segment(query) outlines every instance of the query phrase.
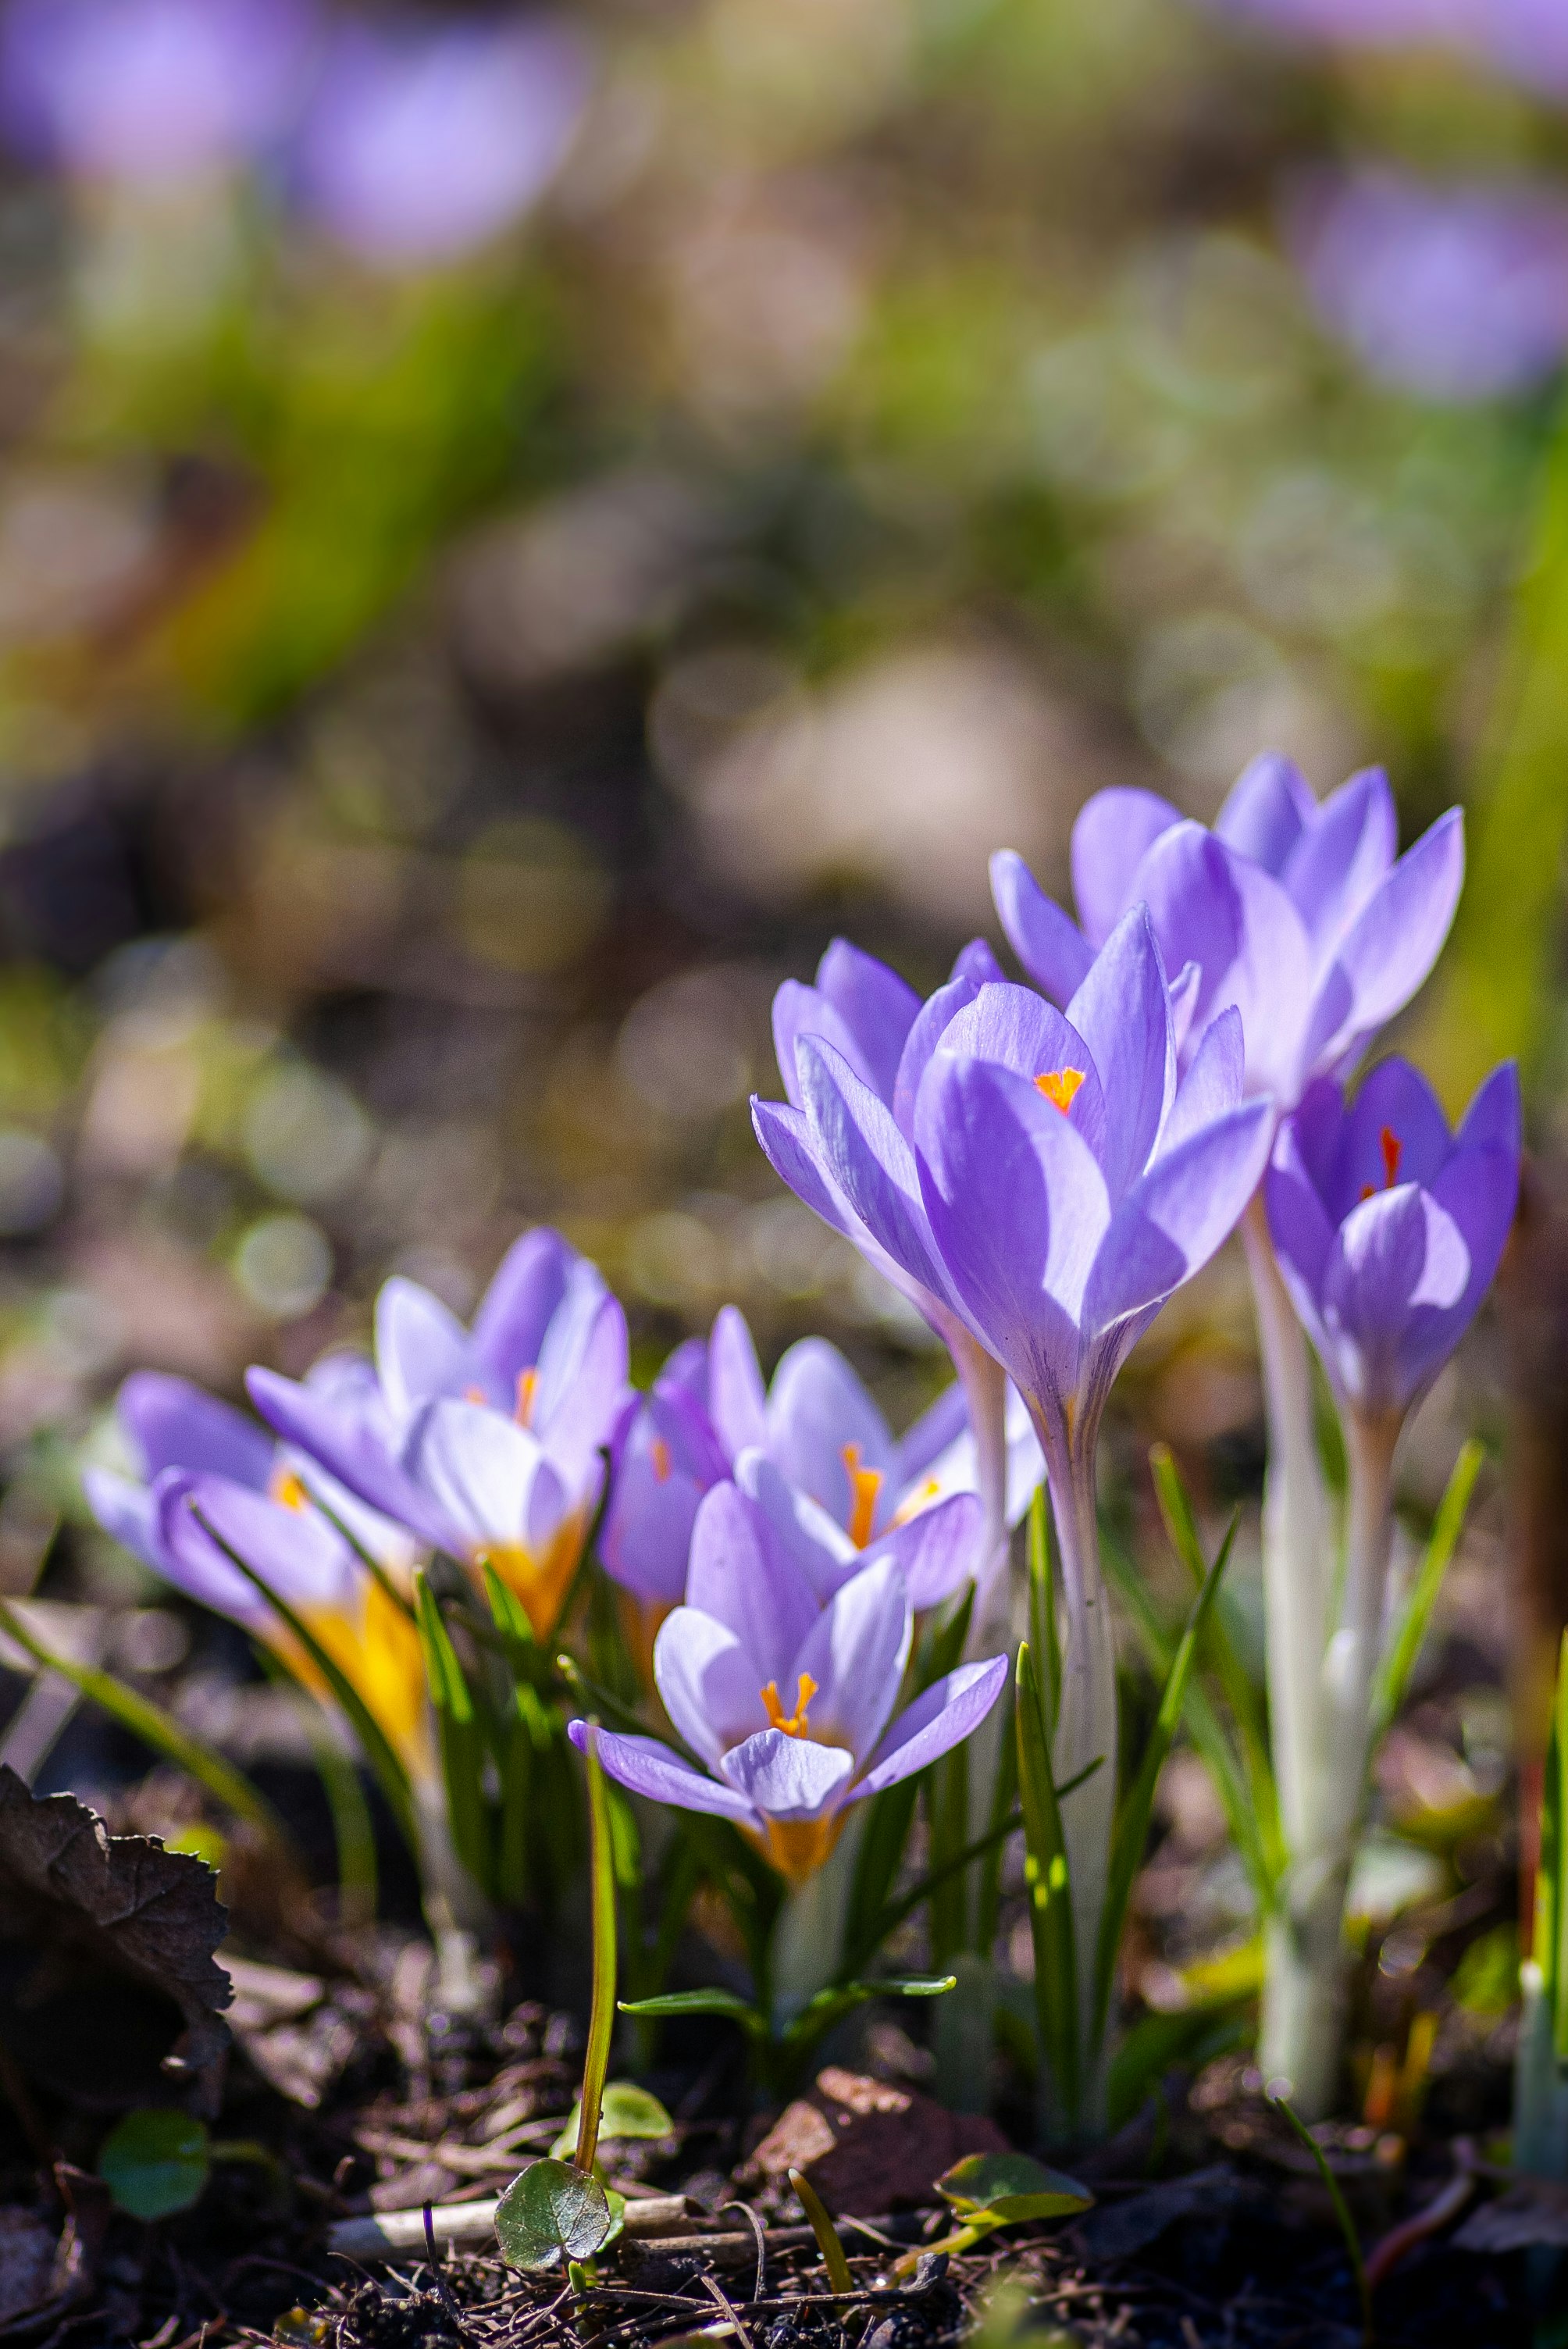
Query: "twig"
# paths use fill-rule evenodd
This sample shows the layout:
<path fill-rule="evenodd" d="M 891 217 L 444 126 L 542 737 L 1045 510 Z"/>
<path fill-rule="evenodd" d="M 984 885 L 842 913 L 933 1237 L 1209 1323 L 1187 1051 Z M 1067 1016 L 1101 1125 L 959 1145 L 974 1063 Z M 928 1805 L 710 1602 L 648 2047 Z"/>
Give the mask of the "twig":
<path fill-rule="evenodd" d="M 1454 2139 L 1452 2148 L 1457 2171 L 1450 2182 L 1419 2210 L 1387 2233 L 1375 2247 L 1365 2264 L 1368 2292 L 1375 2291 L 1411 2250 L 1441 2230 L 1458 2216 L 1476 2189 L 1477 2178 L 1473 2164 L 1474 2146 L 1467 2137 Z"/>
<path fill-rule="evenodd" d="M 705 2289 L 723 2311 L 734 2327 L 742 2349 L 754 2349 L 754 2344 L 748 2328 L 717 2279 L 705 2273 L 702 2280 Z"/>
<path fill-rule="evenodd" d="M 750 2297 L 754 2302 L 761 2300 L 765 2284 L 767 2248 L 765 2232 L 760 2218 L 749 2203 L 737 2200 L 721 2205 L 716 2216 L 732 2209 L 741 2211 L 750 2225 L 756 2240 L 757 2263 L 754 2292 Z"/>

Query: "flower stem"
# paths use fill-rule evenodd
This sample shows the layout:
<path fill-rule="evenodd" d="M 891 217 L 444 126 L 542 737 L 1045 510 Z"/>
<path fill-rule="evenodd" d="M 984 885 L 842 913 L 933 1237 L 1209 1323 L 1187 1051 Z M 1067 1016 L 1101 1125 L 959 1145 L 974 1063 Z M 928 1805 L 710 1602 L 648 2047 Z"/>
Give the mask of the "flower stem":
<path fill-rule="evenodd" d="M 1010 1610 L 1006 1570 L 1008 1542 L 1006 1510 L 1007 1453 L 1006 1433 L 1006 1377 L 1002 1366 L 965 1330 L 950 1335 L 949 1346 L 965 1395 L 975 1448 L 976 1483 L 982 1507 L 982 1529 L 976 1574 L 976 1599 L 965 1651 L 965 1660 L 972 1661 L 994 1655 L 1007 1640 Z"/>
<path fill-rule="evenodd" d="M 1083 2043 L 1086 2116 L 1092 2122 L 1098 2064 L 1091 2046 L 1097 1951 L 1107 1885 L 1116 1800 L 1118 1717 L 1114 1630 L 1099 1551 L 1094 1448 L 1092 1443 L 1062 1460 L 1047 1445 L 1047 1467 L 1061 1568 L 1064 1627 L 1061 1693 L 1052 1756 L 1057 1781 L 1065 1785 L 1100 1764 L 1062 1803 L 1062 1824 L 1071 1891 L 1079 2010 Z"/>
<path fill-rule="evenodd" d="M 591 2013 L 583 2072 L 578 2138 L 573 2162 L 581 2172 L 593 2174 L 615 2015 L 616 1957 L 615 1888 L 608 1794 L 598 1751 L 598 1723 L 589 1722 L 586 1752 L 589 1795 L 591 1913 L 593 1936 Z"/>

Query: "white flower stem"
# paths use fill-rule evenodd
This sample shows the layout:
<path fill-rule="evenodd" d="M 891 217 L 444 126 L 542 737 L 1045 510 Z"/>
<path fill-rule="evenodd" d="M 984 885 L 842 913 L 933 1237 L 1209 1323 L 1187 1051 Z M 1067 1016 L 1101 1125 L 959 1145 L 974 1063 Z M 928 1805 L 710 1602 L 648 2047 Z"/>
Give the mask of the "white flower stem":
<path fill-rule="evenodd" d="M 1007 1575 L 1008 1533 L 1006 1512 L 1007 1454 L 1006 1428 L 1006 1375 L 1000 1364 L 966 1332 L 959 1329 L 949 1337 L 950 1349 L 965 1394 L 975 1451 L 977 1489 L 982 1507 L 982 1528 L 975 1577 L 976 1596 L 965 1651 L 967 1660 L 986 1659 L 1006 1645 L 1010 1611 Z"/>
<path fill-rule="evenodd" d="M 1068 1864 L 1080 2020 L 1086 2070 L 1086 2118 L 1093 2123 L 1094 2079 L 1100 2067 L 1091 2062 L 1090 2033 L 1094 2002 L 1094 1971 L 1105 1898 L 1116 1800 L 1118 1717 L 1114 1628 L 1099 1553 L 1094 1444 L 1075 1446 L 1063 1461 L 1042 1430 L 1062 1573 L 1062 1684 L 1053 1751 L 1057 1782 L 1064 1785 L 1098 1762 L 1092 1775 L 1062 1802 L 1062 1824 Z"/>
<path fill-rule="evenodd" d="M 774 2032 L 781 2032 L 833 1977 L 839 1960 L 863 1816 L 863 1806 L 852 1806 L 844 1831 L 828 1860 L 787 1893 L 774 1927 L 770 1957 L 770 2015 Z"/>

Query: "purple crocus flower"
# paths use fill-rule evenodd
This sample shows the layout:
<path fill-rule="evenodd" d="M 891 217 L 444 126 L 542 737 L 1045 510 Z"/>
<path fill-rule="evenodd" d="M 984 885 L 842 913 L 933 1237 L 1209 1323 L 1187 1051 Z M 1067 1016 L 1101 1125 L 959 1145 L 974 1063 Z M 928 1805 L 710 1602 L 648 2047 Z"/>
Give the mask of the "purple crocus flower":
<path fill-rule="evenodd" d="M 1269 1222 L 1280 1270 L 1337 1396 L 1349 1413 L 1401 1423 L 1467 1330 L 1496 1270 L 1517 1205 L 1521 1146 L 1521 1107 L 1517 1071 L 1511 1062 L 1498 1069 L 1480 1090 L 1453 1137 L 1425 1078 L 1402 1059 L 1390 1059 L 1374 1068 L 1350 1103 L 1338 1085 L 1320 1081 L 1282 1127 L 1264 1185 Z"/>
<path fill-rule="evenodd" d="M 736 1485 L 721 1484 L 704 1497 L 694 1533 L 686 1601 L 665 1620 L 655 1648 L 655 1678 L 668 1715 L 700 1769 L 654 1739 L 600 1731 L 599 1752 L 606 1770 L 627 1788 L 655 1800 L 732 1819 L 792 1886 L 805 1882 L 832 1853 L 851 1805 L 923 1769 L 969 1735 L 989 1712 L 1007 1678 L 1006 1656 L 958 1667 L 892 1720 L 912 1640 L 913 1608 L 903 1570 L 892 1554 L 852 1574 L 825 1600 L 794 1551 Z M 584 1745 L 586 1726 L 578 1721 L 570 1733 Z"/>
<path fill-rule="evenodd" d="M 820 1337 L 805 1339 L 786 1351 L 765 1389 L 749 1330 L 738 1308 L 726 1306 L 717 1315 L 707 1344 L 693 1340 L 677 1349 L 621 1432 L 600 1548 L 612 1577 L 652 1607 L 675 1605 L 684 1594 L 692 1526 L 704 1492 L 733 1474 L 742 1454 L 756 1451 L 810 1505 L 820 1536 L 842 1556 L 864 1555 L 886 1531 L 975 1488 L 975 1448 L 961 1386 L 949 1390 L 898 1440 L 846 1358 Z M 1011 1394 L 1008 1430 L 1009 1521 L 1021 1515 L 1042 1473 L 1037 1447 L 1019 1398 Z"/>
<path fill-rule="evenodd" d="M 1393 798 L 1382 769 L 1357 773 L 1319 806 L 1294 762 L 1272 753 L 1253 760 L 1230 792 L 1212 833 L 1150 792 L 1117 787 L 1093 795 L 1073 825 L 1071 858 L 1078 925 L 1043 894 L 1019 855 L 1001 851 L 991 866 L 998 917 L 1028 976 L 1054 1000 L 1064 1003 L 1083 982 L 1093 956 L 1130 905 L 1144 904 L 1170 971 L 1195 965 L 1199 976 L 1181 1050 L 1185 1058 L 1227 1007 L 1240 1009 L 1245 1043 L 1247 1091 L 1272 1093 L 1281 1112 L 1294 1106 L 1315 1076 L 1343 1071 L 1423 983 L 1449 931 L 1463 876 L 1462 814 L 1452 809 L 1398 859 Z"/>
<path fill-rule="evenodd" d="M 604 1457 L 627 1403 L 627 1335 L 624 1313 L 596 1269 L 554 1232 L 542 1227 L 523 1236 L 503 1259 L 468 1329 L 431 1293 L 402 1277 L 387 1282 L 377 1302 L 375 1365 L 358 1358 L 337 1358 L 328 1388 L 317 1379 L 301 1385 L 260 1368 L 248 1373 L 252 1399 L 273 1428 L 362 1499 L 432 1545 L 474 1564 L 486 1559 L 521 1601 L 540 1638 L 554 1627 L 603 1489 Z"/>
<path fill-rule="evenodd" d="M 28 155 L 57 162 L 74 174 L 141 182 L 168 182 L 194 178 L 251 159 L 276 140 L 303 93 L 314 40 L 313 16 L 304 0 L 12 0 L 0 30 L 0 98 L 12 142 Z"/>
<path fill-rule="evenodd" d="M 418 1770 L 428 1766 L 423 1669 L 418 1637 L 407 1617 L 365 1567 L 359 1549 L 377 1558 L 395 1580 L 406 1580 L 414 1547 L 407 1536 L 232 1408 L 175 1376 L 139 1371 L 125 1381 L 117 1402 L 120 1432 L 140 1471 L 139 1482 L 95 1467 L 84 1472 L 84 1488 L 98 1522 L 169 1583 L 273 1647 L 299 1679 L 320 1693 L 318 1675 L 259 1592 L 223 1551 L 226 1543 L 299 1615 L 356 1686 L 395 1745 Z"/>
<path fill-rule="evenodd" d="M 1430 399 L 1456 402 L 1485 400 L 1530 389 L 1555 372 L 1568 346 L 1568 200 L 1551 183 L 1522 180 L 1435 183 L 1384 166 L 1315 179 L 1300 189 L 1286 211 L 1286 236 L 1313 301 L 1326 325 L 1352 347 L 1372 376 Z"/>
<path fill-rule="evenodd" d="M 394 271 L 443 264 L 487 243 L 529 210 L 563 160 L 587 98 L 591 67 L 583 39 L 561 21 L 515 17 L 449 21 L 438 26 L 404 22 L 343 25 L 332 41 L 302 139 L 297 169 L 298 198 L 331 236 L 373 265 Z"/>

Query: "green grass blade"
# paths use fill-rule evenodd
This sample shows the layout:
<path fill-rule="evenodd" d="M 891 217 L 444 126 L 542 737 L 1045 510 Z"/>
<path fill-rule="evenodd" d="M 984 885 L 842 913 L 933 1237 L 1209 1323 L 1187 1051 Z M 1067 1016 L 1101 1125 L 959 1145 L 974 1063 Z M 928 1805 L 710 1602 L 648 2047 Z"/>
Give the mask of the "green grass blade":
<path fill-rule="evenodd" d="M 1020 1644 L 1016 1678 L 1015 1721 L 1018 1754 L 1018 1786 L 1026 1844 L 1026 1875 L 1036 1961 L 1035 1990 L 1039 2043 L 1067 2127 L 1076 2126 L 1081 2096 L 1077 1974 L 1068 1865 L 1038 1682 L 1027 1642 Z"/>
<path fill-rule="evenodd" d="M 1542 1974 L 1543 1996 L 1552 2023 L 1553 2048 L 1559 2064 L 1568 2064 L 1568 1631 L 1562 1640 L 1542 1791 L 1533 1954 Z"/>
<path fill-rule="evenodd" d="M 1463 1446 L 1443 1495 L 1419 1568 L 1400 1612 L 1374 1682 L 1371 1707 L 1374 1742 L 1386 1732 L 1398 1711 L 1421 1650 L 1446 1574 L 1460 1538 L 1484 1455 L 1484 1446 L 1473 1438 Z"/>
<path fill-rule="evenodd" d="M 1330 2200 L 1346 2248 L 1357 2293 L 1362 2320 L 1364 2340 L 1370 2342 L 1373 2329 L 1370 2291 L 1358 2232 L 1341 2189 L 1321 2147 L 1287 2101 L 1281 2097 L 1271 2099 L 1312 2158 Z"/>
<path fill-rule="evenodd" d="M 435 1714 L 452 1845 L 461 1865 L 488 1897 L 497 1897 L 491 1824 L 482 1785 L 487 1741 L 465 1674 L 427 1577 L 422 1570 L 416 1575 L 416 1616 L 428 1692 Z"/>
<path fill-rule="evenodd" d="M 192 1506 L 191 1514 L 217 1547 L 259 1592 L 319 1671 L 348 1719 L 411 1853 L 418 1859 L 418 1838 L 406 1769 L 382 1729 L 351 1682 L 299 1615 Z"/>
<path fill-rule="evenodd" d="M 1046 1707 L 1044 1716 L 1047 1737 L 1054 1734 L 1060 1702 L 1062 1666 L 1055 1591 L 1055 1568 L 1047 1490 L 1043 1481 L 1032 1497 L 1029 1515 L 1027 1555 L 1030 1646 L 1044 1664 Z"/>
<path fill-rule="evenodd" d="M 1140 1765 L 1116 1823 L 1096 1953 L 1093 2006 L 1094 2042 L 1098 2046 L 1105 2029 L 1118 1951 L 1132 1885 L 1143 1854 L 1157 1783 L 1180 1724 L 1196 1654 L 1234 1543 L 1240 1515 L 1233 1520 L 1217 1557 L 1198 1595 L 1171 1666 Z"/>
<path fill-rule="evenodd" d="M 615 2014 L 617 1928 L 613 1838 L 606 1784 L 597 1751 L 598 1723 L 588 1723 L 586 1755 L 590 1826 L 590 1876 L 592 1933 L 592 1981 L 591 2009 L 581 2097 L 581 2118 L 573 2164 L 586 2175 L 593 2172 Z"/>
<path fill-rule="evenodd" d="M 182 1726 L 161 1707 L 98 1668 L 80 1664 L 51 1649 L 27 1627 L 11 1606 L 0 1599 L 0 1622 L 11 1638 L 43 1669 L 57 1672 L 149 1747 L 191 1775 L 233 1815 L 244 1819 L 284 1849 L 292 1849 L 292 1841 L 277 1813 L 250 1780 L 214 1748 Z"/>

